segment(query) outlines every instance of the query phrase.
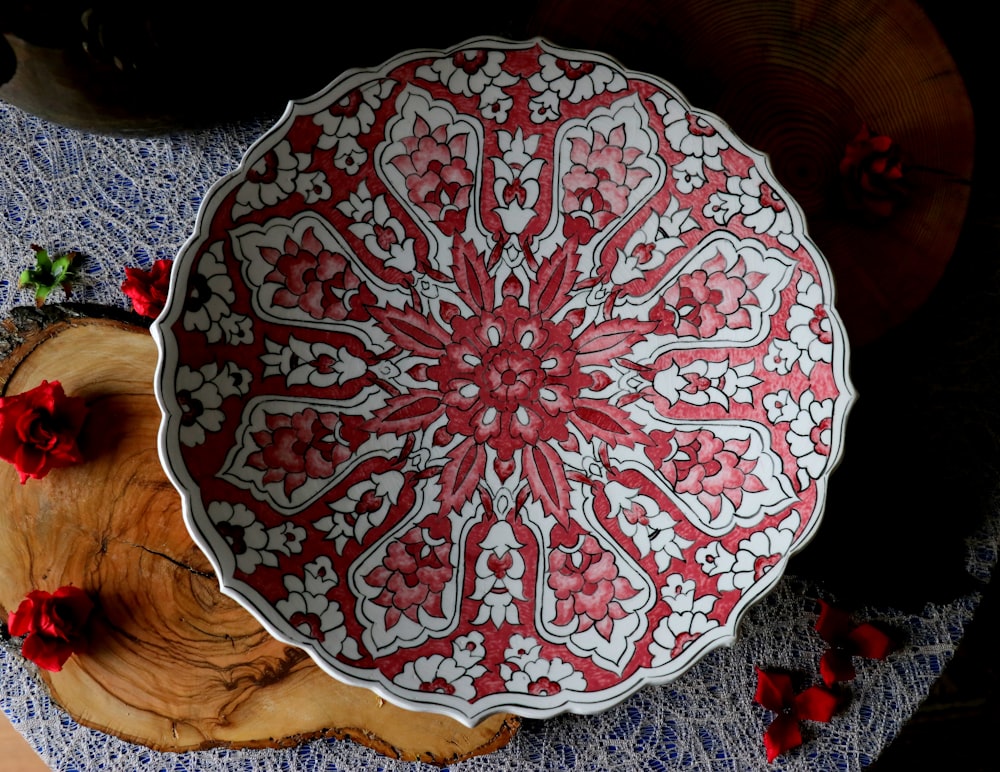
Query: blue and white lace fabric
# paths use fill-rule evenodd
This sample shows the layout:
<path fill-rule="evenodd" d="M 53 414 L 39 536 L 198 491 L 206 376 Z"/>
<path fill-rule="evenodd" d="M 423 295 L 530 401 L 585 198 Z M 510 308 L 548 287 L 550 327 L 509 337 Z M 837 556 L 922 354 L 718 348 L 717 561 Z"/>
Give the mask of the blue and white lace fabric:
<path fill-rule="evenodd" d="M 200 203 L 211 184 L 237 166 L 244 151 L 277 117 L 205 130 L 143 138 L 96 135 L 58 126 L 24 113 L 19 108 L 0 102 L 0 214 L 0 310 L 5 315 L 14 306 L 34 304 L 32 292 L 17 289 L 19 271 L 34 264 L 33 243 L 55 254 L 76 250 L 84 256 L 79 265 L 81 276 L 68 299 L 60 289 L 50 295 L 50 302 L 95 303 L 130 308 L 129 302 L 120 291 L 125 266 L 147 267 L 158 258 L 173 258 L 193 228 Z"/>
<path fill-rule="evenodd" d="M 909 631 L 907 645 L 883 662 L 860 660 L 849 706 L 828 724 L 809 724 L 805 744 L 768 765 L 761 737 L 771 717 L 753 702 L 756 680 L 755 666 L 816 672 L 822 649 L 815 632 L 817 587 L 787 574 L 772 593 L 746 615 L 734 646 L 715 651 L 673 683 L 644 689 L 614 708 L 593 716 L 566 715 L 546 721 L 526 721 L 512 742 L 496 752 L 451 765 L 453 772 L 512 772 L 522 770 L 816 770 L 859 770 L 872 763 L 919 706 L 950 658 L 980 599 L 978 592 L 945 604 L 929 605 L 918 615 L 885 608 L 859 609 L 855 613 Z M 126 266 L 148 267 L 156 259 L 174 257 L 193 230 L 200 202 L 213 183 L 238 165 L 244 152 L 279 116 L 202 130 L 144 138 L 94 135 L 53 125 L 0 101 L 0 317 L 34 302 L 33 294 L 16 286 L 19 273 L 33 263 L 32 243 L 57 253 L 75 249 L 83 254 L 82 279 L 74 285 L 71 301 L 130 308 L 120 289 Z M 50 699 L 33 666 L 20 658 L 15 643 L 0 645 L 0 708 L 53 770 L 127 772 L 140 768 L 154 772 L 250 772 L 326 770 L 428 772 L 438 767 L 392 760 L 350 741 L 316 740 L 288 749 L 220 749 L 176 754 L 156 752 L 79 725 Z M 1000 535 L 995 518 L 970 546 L 969 571 L 985 584 L 995 564 Z M 57 290 L 49 300 L 61 303 L 67 299 Z"/>

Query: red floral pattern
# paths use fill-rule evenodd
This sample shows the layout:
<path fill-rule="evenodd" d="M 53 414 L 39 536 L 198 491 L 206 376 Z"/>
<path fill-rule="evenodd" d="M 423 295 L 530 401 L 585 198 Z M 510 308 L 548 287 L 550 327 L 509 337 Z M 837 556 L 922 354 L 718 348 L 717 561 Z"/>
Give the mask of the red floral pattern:
<path fill-rule="evenodd" d="M 716 517 L 721 513 L 724 498 L 734 507 L 739 507 L 745 493 L 762 491 L 765 487 L 760 478 L 753 474 L 758 461 L 747 457 L 749 441 L 723 440 L 708 429 L 692 432 L 654 432 L 650 435 L 653 442 L 646 450 L 647 455 L 677 492 L 694 495 Z"/>
<path fill-rule="evenodd" d="M 602 230 L 627 211 L 631 193 L 640 181 L 650 175 L 648 171 L 638 167 L 634 163 L 640 154 L 639 149 L 630 146 L 625 126 L 617 126 L 605 134 L 596 130 L 590 140 L 579 137 L 572 137 L 570 157 L 572 166 L 562 179 L 563 190 L 562 208 L 567 213 L 566 236 L 578 235 L 584 244 L 597 232 Z M 576 77 L 586 73 L 573 70 Z"/>
<path fill-rule="evenodd" d="M 460 232 L 471 201 L 473 175 L 466 165 L 467 136 L 461 132 L 449 137 L 447 127 L 443 125 L 432 130 L 424 119 L 417 119 L 414 128 L 414 135 L 403 140 L 405 153 L 392 159 L 391 163 L 404 175 L 409 199 L 418 206 L 448 235 Z"/>
<path fill-rule="evenodd" d="M 664 292 L 661 304 L 653 309 L 651 316 L 660 322 L 662 333 L 707 340 L 726 330 L 736 330 L 750 327 L 752 323 L 747 307 L 760 305 L 753 291 L 764 277 L 760 273 L 748 271 L 742 259 L 732 268 L 726 271 L 725 258 L 720 254 L 707 262 L 700 268 L 684 274 Z"/>
<path fill-rule="evenodd" d="M 441 594 L 453 574 L 451 559 L 451 545 L 443 538 L 435 539 L 426 529 L 415 527 L 389 546 L 387 556 L 379 567 L 368 574 L 364 579 L 368 584 L 381 590 L 377 601 L 388 608 L 385 620 L 386 627 L 392 627 L 404 616 L 415 622 L 419 622 L 418 614 L 424 613 L 437 617 L 443 617 Z"/>
<path fill-rule="evenodd" d="M 274 305 L 285 308 L 300 308 L 316 320 L 363 320 L 369 317 L 368 306 L 375 304 L 375 297 L 368 286 L 362 283 L 344 255 L 327 249 L 310 228 L 299 242 L 287 238 L 283 250 L 264 248 L 260 253 L 275 268 L 265 279 L 280 285 L 273 298 Z"/>
<path fill-rule="evenodd" d="M 634 597 L 638 592 L 626 578 L 620 575 L 613 555 L 600 545 L 592 535 L 586 535 L 574 547 L 557 549 L 550 552 L 548 583 L 557 597 L 555 624 L 565 625 L 576 620 L 579 630 L 587 630 L 593 625 L 605 639 L 610 639 L 614 620 L 626 617 L 621 601 Z"/>
<path fill-rule="evenodd" d="M 326 478 L 332 475 L 340 464 L 346 461 L 367 435 L 360 428 L 357 417 L 339 415 L 308 408 L 294 415 L 272 414 L 266 417 L 266 429 L 254 433 L 253 438 L 259 450 L 249 456 L 247 464 L 264 472 L 263 479 L 264 484 L 281 483 L 287 497 L 310 478 Z"/>
<path fill-rule="evenodd" d="M 554 443 L 570 442 L 570 425 L 587 439 L 631 446 L 641 439 L 641 428 L 620 408 L 580 394 L 600 380 L 599 366 L 610 357 L 627 355 L 651 324 L 624 325 L 613 319 L 600 324 L 580 325 L 580 314 L 572 314 L 557 322 L 553 317 L 569 301 L 574 277 L 566 254 L 552 256 L 540 271 L 550 292 L 529 288 L 528 307 L 521 306 L 513 296 L 522 292 L 518 282 L 507 282 L 499 307 L 489 302 L 494 293 L 494 279 L 483 270 L 483 260 L 465 245 L 455 249 L 456 275 L 461 298 L 473 313 L 465 318 L 454 307 L 445 312 L 450 329 L 410 309 L 381 309 L 373 311 L 397 345 L 435 361 L 426 370 L 426 379 L 442 388 L 442 398 L 426 390 L 393 397 L 366 427 L 373 431 L 413 432 L 429 428 L 443 413 L 449 420 L 435 435 L 435 444 L 448 445 L 456 436 L 461 438 L 442 471 L 442 503 L 457 510 L 470 498 L 486 465 L 486 446 L 496 451 L 494 469 L 501 480 L 508 480 L 518 461 L 533 495 L 550 507 L 554 515 L 565 522 L 569 505 L 569 481 Z"/>

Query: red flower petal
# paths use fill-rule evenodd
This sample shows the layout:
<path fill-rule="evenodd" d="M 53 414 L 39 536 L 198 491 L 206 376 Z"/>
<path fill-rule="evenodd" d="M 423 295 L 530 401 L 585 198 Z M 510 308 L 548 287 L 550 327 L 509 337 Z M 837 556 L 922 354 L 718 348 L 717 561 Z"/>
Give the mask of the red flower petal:
<path fill-rule="evenodd" d="M 50 638 L 37 633 L 28 634 L 22 646 L 22 656 L 44 669 L 53 672 L 60 671 L 65 663 L 74 651 L 74 647 L 71 642 L 58 638 Z"/>
<path fill-rule="evenodd" d="M 863 623 L 854 628 L 848 636 L 855 646 L 856 654 L 872 659 L 882 660 L 894 649 L 894 642 L 890 636 L 875 626 L 869 623 Z"/>
<path fill-rule="evenodd" d="M 823 686 L 815 685 L 798 694 L 794 693 L 791 677 L 788 673 L 764 671 L 757 667 L 758 679 L 755 701 L 778 715 L 765 732 L 764 742 L 769 762 L 785 751 L 801 744 L 802 740 L 799 725 L 800 720 L 828 722 L 836 710 L 838 701 L 836 695 Z"/>
<path fill-rule="evenodd" d="M 795 708 L 795 714 L 801 719 L 826 723 L 830 721 L 837 708 L 837 696 L 822 686 L 814 685 L 794 697 Z"/>
<path fill-rule="evenodd" d="M 8 619 L 8 627 L 10 635 L 14 637 L 20 637 L 26 635 L 31 632 L 34 618 L 35 599 L 31 596 L 35 593 L 30 593 L 20 604 L 16 610 L 9 612 Z"/>
<path fill-rule="evenodd" d="M 125 267 L 126 280 L 121 285 L 122 292 L 132 301 L 134 312 L 146 317 L 156 318 L 162 310 L 168 295 L 170 278 L 173 260 L 167 259 L 159 259 L 147 270 L 131 267 Z"/>
<path fill-rule="evenodd" d="M 758 681 L 754 700 L 763 707 L 774 712 L 779 713 L 791 705 L 793 698 L 793 691 L 790 676 L 784 673 L 773 673 L 757 668 Z"/>
<path fill-rule="evenodd" d="M 846 636 L 851 628 L 850 618 L 847 613 L 832 606 L 820 598 L 818 604 L 820 608 L 820 613 L 815 628 L 823 639 L 829 643 L 836 643 L 839 638 Z"/>
<path fill-rule="evenodd" d="M 855 669 L 850 659 L 854 656 L 861 656 L 873 659 L 883 659 L 890 653 L 894 646 L 893 640 L 887 633 L 870 623 L 854 624 L 847 613 L 830 605 L 823 600 L 819 600 L 820 613 L 816 625 L 816 629 L 824 640 L 831 644 L 831 649 L 824 654 L 820 663 L 820 670 L 824 683 L 829 686 L 838 681 L 849 681 L 855 677 Z"/>
<path fill-rule="evenodd" d="M 767 761 L 772 762 L 777 756 L 786 751 L 802 744 L 802 737 L 798 722 L 795 718 L 789 715 L 778 715 L 767 728 L 764 735 L 764 744 L 767 754 Z"/>
<path fill-rule="evenodd" d="M 821 656 L 820 667 L 821 678 L 826 686 L 831 687 L 834 683 L 854 680 L 856 672 L 850 657 L 845 655 L 837 649 L 829 649 Z"/>

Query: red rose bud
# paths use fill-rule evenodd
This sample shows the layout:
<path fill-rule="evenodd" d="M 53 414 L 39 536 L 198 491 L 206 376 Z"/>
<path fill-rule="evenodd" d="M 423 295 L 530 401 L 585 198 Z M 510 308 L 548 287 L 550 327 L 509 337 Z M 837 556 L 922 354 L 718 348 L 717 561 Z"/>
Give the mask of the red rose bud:
<path fill-rule="evenodd" d="M 51 671 L 60 671 L 71 654 L 82 651 L 86 644 L 85 627 L 95 604 L 86 593 L 75 586 L 62 586 L 52 593 L 42 590 L 32 590 L 15 610 L 8 615 L 8 627 L 11 635 L 15 637 L 26 636 L 22 646 L 22 655 L 42 668 Z"/>
<path fill-rule="evenodd" d="M 17 395 L 0 397 L 0 458 L 15 465 L 23 485 L 28 478 L 42 479 L 53 468 L 69 466 L 84 460 L 76 441 L 89 411 L 83 398 L 67 396 L 58 381 L 43 381 L 39 386 Z"/>
<path fill-rule="evenodd" d="M 126 279 L 121 286 L 122 291 L 131 301 L 136 313 L 149 318 L 156 318 L 164 308 L 168 294 L 173 261 L 168 259 L 161 259 L 154 262 L 148 270 L 130 267 L 125 268 Z"/>

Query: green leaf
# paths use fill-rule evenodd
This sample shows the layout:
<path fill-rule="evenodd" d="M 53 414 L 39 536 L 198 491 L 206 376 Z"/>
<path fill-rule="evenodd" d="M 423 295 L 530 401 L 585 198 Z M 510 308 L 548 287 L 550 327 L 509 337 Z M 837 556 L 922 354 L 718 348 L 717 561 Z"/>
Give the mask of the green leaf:
<path fill-rule="evenodd" d="M 80 256 L 78 252 L 72 251 L 59 255 L 53 260 L 45 249 L 32 244 L 35 255 L 35 266 L 24 270 L 19 276 L 19 288 L 28 289 L 34 290 L 36 305 L 41 306 L 56 287 L 62 287 L 66 295 L 70 295 L 72 281 L 76 279 L 76 274 L 73 269 L 72 265 L 75 259 Z"/>

